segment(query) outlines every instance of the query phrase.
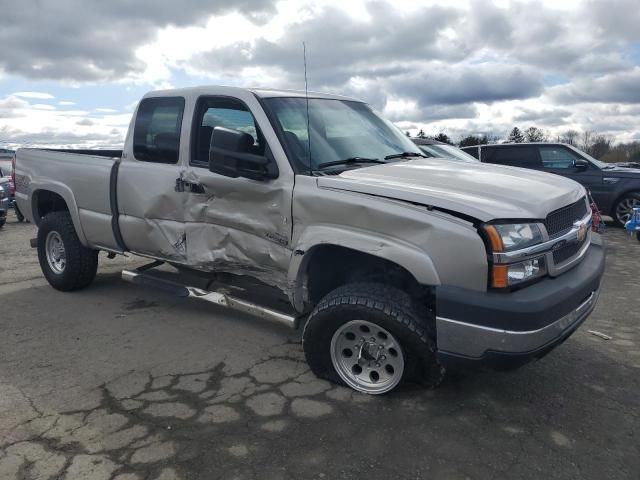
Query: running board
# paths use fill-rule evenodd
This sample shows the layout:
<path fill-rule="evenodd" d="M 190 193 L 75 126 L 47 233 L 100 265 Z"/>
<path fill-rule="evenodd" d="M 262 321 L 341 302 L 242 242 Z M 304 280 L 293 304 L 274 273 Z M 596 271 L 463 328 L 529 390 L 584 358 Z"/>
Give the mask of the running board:
<path fill-rule="evenodd" d="M 195 298 L 224 307 L 252 315 L 282 324 L 294 329 L 298 327 L 298 318 L 278 311 L 274 310 L 231 296 L 227 294 L 214 291 L 209 291 L 198 288 L 159 278 L 141 271 L 133 270 L 122 270 L 122 276 L 123 280 L 138 285 L 156 288 L 177 296 Z"/>

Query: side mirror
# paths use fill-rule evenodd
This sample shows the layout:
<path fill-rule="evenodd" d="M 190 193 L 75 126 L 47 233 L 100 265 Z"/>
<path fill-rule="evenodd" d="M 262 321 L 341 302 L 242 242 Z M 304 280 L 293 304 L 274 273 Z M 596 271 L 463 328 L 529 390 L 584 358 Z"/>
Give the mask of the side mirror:
<path fill-rule="evenodd" d="M 589 163 L 587 160 L 579 158 L 574 161 L 574 167 L 578 169 L 584 169 L 588 168 L 589 164 Z"/>
<path fill-rule="evenodd" d="M 233 178 L 241 177 L 259 181 L 278 178 L 278 170 L 274 160 L 262 155 L 250 153 L 255 141 L 249 133 L 223 127 L 215 127 L 212 133 L 209 151 L 209 171 Z"/>

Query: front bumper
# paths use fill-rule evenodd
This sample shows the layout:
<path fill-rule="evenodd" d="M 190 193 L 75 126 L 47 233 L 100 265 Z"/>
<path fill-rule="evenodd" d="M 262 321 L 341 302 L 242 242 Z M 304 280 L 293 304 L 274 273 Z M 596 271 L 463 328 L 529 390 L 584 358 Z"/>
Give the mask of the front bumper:
<path fill-rule="evenodd" d="M 515 292 L 480 292 L 452 287 L 439 287 L 436 292 L 436 324 L 438 353 L 444 363 L 468 363 L 483 364 L 500 368 L 516 367 L 533 359 L 543 356 L 571 335 L 584 321 L 594 309 L 598 298 L 600 282 L 604 270 L 605 256 L 604 249 L 599 236 L 595 235 L 580 264 L 556 278 L 547 278 L 535 284 Z"/>

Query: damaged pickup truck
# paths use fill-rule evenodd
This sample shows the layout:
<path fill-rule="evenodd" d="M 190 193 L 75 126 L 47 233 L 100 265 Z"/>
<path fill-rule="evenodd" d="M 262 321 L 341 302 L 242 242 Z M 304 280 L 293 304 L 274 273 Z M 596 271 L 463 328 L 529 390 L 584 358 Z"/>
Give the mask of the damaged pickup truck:
<path fill-rule="evenodd" d="M 113 255 L 134 254 L 155 260 L 150 265 L 122 272 L 125 280 L 160 287 L 179 295 L 198 298 L 297 327 L 304 325 L 302 342 L 309 366 L 319 376 L 369 394 L 388 393 L 404 379 L 435 386 L 453 362 L 512 367 L 542 356 L 571 335 L 595 308 L 604 266 L 604 249 L 599 236 L 590 230 L 591 215 L 584 187 L 559 176 L 511 167 L 426 158 L 409 139 L 362 102 L 335 95 L 226 87 L 200 87 L 148 93 L 138 105 L 122 151 L 19 149 L 14 172 L 19 209 L 38 226 L 36 246 L 42 271 L 52 287 L 66 292 L 87 287 L 96 275 L 99 250 Z"/>

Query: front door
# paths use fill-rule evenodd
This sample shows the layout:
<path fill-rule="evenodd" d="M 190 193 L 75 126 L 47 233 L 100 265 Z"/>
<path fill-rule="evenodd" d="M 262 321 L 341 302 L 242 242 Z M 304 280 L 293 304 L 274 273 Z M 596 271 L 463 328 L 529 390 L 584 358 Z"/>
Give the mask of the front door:
<path fill-rule="evenodd" d="M 600 204 L 607 198 L 602 172 L 599 168 L 589 162 L 587 167 L 575 167 L 576 159 L 585 160 L 576 152 L 562 145 L 539 145 L 539 151 L 543 170 L 567 177 L 583 185 L 591 194 L 597 203 Z"/>
<path fill-rule="evenodd" d="M 184 179 L 191 191 L 187 196 L 187 205 L 185 211 L 185 225 L 187 260 L 190 265 L 207 270 L 217 270 L 240 274 L 248 274 L 270 284 L 286 289 L 286 274 L 291 254 L 291 204 L 294 179 L 282 172 L 278 178 L 261 181 L 238 177 L 232 178 L 208 171 L 208 159 L 213 129 L 219 126 L 239 130 L 250 134 L 254 140 L 251 153 L 265 156 L 275 163 L 272 152 L 262 131 L 272 128 L 266 121 L 260 126 L 246 104 L 239 99 L 226 96 L 207 96 L 198 99 L 193 121 L 191 149 L 188 169 Z"/>

